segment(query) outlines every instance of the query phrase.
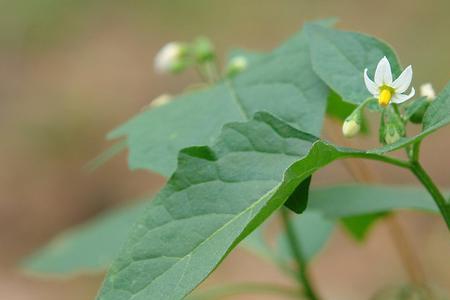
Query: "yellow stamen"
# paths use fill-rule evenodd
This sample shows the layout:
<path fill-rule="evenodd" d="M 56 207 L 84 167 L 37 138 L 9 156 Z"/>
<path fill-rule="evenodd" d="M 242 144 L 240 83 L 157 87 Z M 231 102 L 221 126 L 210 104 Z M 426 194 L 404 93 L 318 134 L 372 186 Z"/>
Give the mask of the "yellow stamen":
<path fill-rule="evenodd" d="M 384 107 L 388 105 L 389 104 L 392 97 L 392 93 L 390 89 L 386 88 L 383 88 L 380 93 L 378 101 L 380 106 Z"/>

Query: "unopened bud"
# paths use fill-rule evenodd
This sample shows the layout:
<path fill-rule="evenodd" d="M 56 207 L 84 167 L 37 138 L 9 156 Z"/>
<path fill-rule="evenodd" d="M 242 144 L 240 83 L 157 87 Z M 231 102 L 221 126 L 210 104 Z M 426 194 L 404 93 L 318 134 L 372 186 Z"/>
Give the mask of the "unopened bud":
<path fill-rule="evenodd" d="M 228 64 L 227 69 L 227 75 L 231 77 L 236 75 L 239 73 L 243 72 L 248 66 L 248 60 L 243 56 L 236 56 L 232 58 Z"/>
<path fill-rule="evenodd" d="M 204 37 L 198 37 L 194 43 L 194 52 L 196 60 L 199 63 L 204 63 L 213 60 L 215 56 L 214 47 L 209 39 L 208 39 Z"/>
<path fill-rule="evenodd" d="M 182 44 L 177 42 L 172 42 L 167 44 L 162 48 L 160 50 L 155 57 L 154 65 L 157 72 L 162 73 L 176 73 L 182 71 L 186 67 L 186 63 L 185 63 L 183 58 L 186 51 L 186 47 Z"/>
<path fill-rule="evenodd" d="M 348 138 L 352 138 L 358 134 L 361 128 L 362 118 L 361 107 L 358 107 L 346 118 L 342 127 L 342 131 L 344 136 Z"/>
<path fill-rule="evenodd" d="M 398 141 L 401 137 L 401 135 L 396 126 L 392 124 L 387 124 L 385 130 L 385 134 L 384 139 L 387 145 L 388 144 L 393 144 Z"/>
<path fill-rule="evenodd" d="M 343 135 L 348 138 L 351 138 L 355 136 L 359 133 L 360 129 L 360 124 L 358 123 L 354 120 L 345 120 L 342 129 Z"/>
<path fill-rule="evenodd" d="M 425 97 L 429 100 L 434 100 L 436 97 L 435 91 L 434 90 L 431 84 L 432 83 L 427 83 L 420 86 L 420 94 Z"/>

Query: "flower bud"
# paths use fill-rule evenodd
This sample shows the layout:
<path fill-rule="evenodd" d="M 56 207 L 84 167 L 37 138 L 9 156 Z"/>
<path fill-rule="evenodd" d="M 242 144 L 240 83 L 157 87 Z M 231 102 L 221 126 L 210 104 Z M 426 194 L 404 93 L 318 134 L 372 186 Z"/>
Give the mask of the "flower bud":
<path fill-rule="evenodd" d="M 183 61 L 183 57 L 186 51 L 186 47 L 180 43 L 176 42 L 172 42 L 167 44 L 162 48 L 160 50 L 155 57 L 155 63 L 154 61 L 155 70 L 160 73 L 176 73 L 182 71 L 186 67 L 186 63 Z"/>
<path fill-rule="evenodd" d="M 356 122 L 356 121 L 352 119 L 353 120 L 345 120 L 342 129 L 343 135 L 348 138 L 351 138 L 355 136 L 359 133 L 360 129 L 360 124 Z"/>
<path fill-rule="evenodd" d="M 401 135 L 397 127 L 393 124 L 387 124 L 385 130 L 384 140 L 386 143 L 387 144 L 393 144 L 398 141 L 401 137 Z"/>
<path fill-rule="evenodd" d="M 385 113 L 387 118 L 383 134 L 384 140 L 386 144 L 392 144 L 396 142 L 402 137 L 406 136 L 406 131 L 405 126 L 402 119 L 401 118 L 394 110 L 387 110 Z"/>
<path fill-rule="evenodd" d="M 431 84 L 432 83 L 427 83 L 420 86 L 420 92 L 421 96 L 427 97 L 426 98 L 431 101 L 435 99 L 436 97 L 435 91 L 434 90 Z"/>
<path fill-rule="evenodd" d="M 343 124 L 342 129 L 343 135 L 348 138 L 351 138 L 355 136 L 360 132 L 362 120 L 361 110 L 358 106 L 352 113 L 351 115 L 346 118 Z"/>
<path fill-rule="evenodd" d="M 239 73 L 243 72 L 248 66 L 248 60 L 243 56 L 236 56 L 232 58 L 228 64 L 227 69 L 227 75 L 231 77 L 236 75 Z"/>
<path fill-rule="evenodd" d="M 210 40 L 204 37 L 198 37 L 194 43 L 194 53 L 196 61 L 201 64 L 213 60 L 215 56 L 214 48 Z"/>

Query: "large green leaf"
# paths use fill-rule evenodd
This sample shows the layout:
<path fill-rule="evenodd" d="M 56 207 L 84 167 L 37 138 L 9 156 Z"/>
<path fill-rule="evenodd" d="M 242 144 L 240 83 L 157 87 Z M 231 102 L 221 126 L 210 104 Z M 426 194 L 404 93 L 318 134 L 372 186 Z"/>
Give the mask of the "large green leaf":
<path fill-rule="evenodd" d="M 178 169 L 171 178 L 167 185 L 151 204 L 145 213 L 145 217 L 138 222 L 133 231 L 121 254 L 111 268 L 98 299 L 179 299 L 185 296 L 210 273 L 230 250 L 286 200 L 300 182 L 311 174 L 311 167 L 316 167 L 319 161 L 308 156 L 309 168 L 303 168 L 300 173 L 295 171 L 296 177 L 285 182 L 283 190 L 278 188 L 283 179 L 283 172 L 297 159 L 307 154 L 315 138 L 295 129 L 267 114 L 263 113 L 257 115 L 255 120 L 244 123 L 227 124 L 213 148 L 203 147 L 187 148 L 180 153 Z M 311 156 L 317 156 L 318 148 Z M 318 143 L 319 148 L 327 146 Z"/>
<path fill-rule="evenodd" d="M 144 199 L 131 206 L 122 208 L 107 212 L 84 224 L 64 232 L 36 253 L 26 259 L 23 263 L 24 267 L 30 270 L 38 272 L 60 272 L 64 273 L 85 270 L 95 270 L 106 268 L 118 253 L 132 225 L 140 215 L 150 200 Z M 320 214 L 327 220 L 333 221 L 343 217 L 354 217 L 360 214 L 377 214 L 395 209 L 409 208 L 430 211 L 437 211 L 433 201 L 425 190 L 417 187 L 398 187 L 355 185 L 346 185 L 326 188 L 317 188 L 312 190 L 310 194 L 310 206 L 304 214 Z M 243 246 L 264 258 L 273 259 L 273 254 L 263 235 L 263 226 L 261 226 L 245 239 Z M 314 226 L 307 226 L 312 233 L 318 234 Z M 310 244 L 306 240 L 304 244 Z"/>
<path fill-rule="evenodd" d="M 297 34 L 278 49 L 269 54 L 260 55 L 253 61 L 248 70 L 230 81 L 220 83 L 210 88 L 178 97 L 170 104 L 145 111 L 109 134 L 109 138 L 117 138 L 125 135 L 130 152 L 129 164 L 132 169 L 147 168 L 166 176 L 171 175 L 176 166 L 177 153 L 182 148 L 194 145 L 210 145 L 220 132 L 223 125 L 229 122 L 247 120 L 257 111 L 267 111 L 279 117 L 298 129 L 318 135 L 321 130 L 328 89 L 312 70 L 305 34 Z"/>
<path fill-rule="evenodd" d="M 180 152 L 178 169 L 170 179 L 167 185 L 149 206 L 142 219 L 138 221 L 121 253 L 111 267 L 99 296 L 101 300 L 120 299 L 181 299 L 200 283 L 240 241 L 250 233 L 287 200 L 301 182 L 317 170 L 339 158 L 356 157 L 363 155 L 361 151 L 335 147 L 295 128 L 267 113 L 258 113 L 252 121 L 227 124 L 213 147 L 190 147 Z"/>
<path fill-rule="evenodd" d="M 308 36 L 311 53 L 312 64 L 314 70 L 319 76 L 331 89 L 335 91 L 345 100 L 353 103 L 358 104 L 371 96 L 364 85 L 363 72 L 365 68 L 369 68 L 369 74 L 374 74 L 377 63 L 385 55 L 391 63 L 392 71 L 396 77 L 400 74 L 401 69 L 395 54 L 388 45 L 372 37 L 358 33 L 342 31 L 312 24 L 304 26 Z"/>

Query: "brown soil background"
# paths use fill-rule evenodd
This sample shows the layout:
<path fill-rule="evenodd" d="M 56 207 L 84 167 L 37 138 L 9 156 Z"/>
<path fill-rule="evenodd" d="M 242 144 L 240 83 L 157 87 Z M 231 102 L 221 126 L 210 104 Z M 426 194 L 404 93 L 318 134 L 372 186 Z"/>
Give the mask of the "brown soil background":
<path fill-rule="evenodd" d="M 393 44 L 404 64 L 414 64 L 414 85 L 431 81 L 438 91 L 448 82 L 450 42 L 448 38 L 450 2 L 444 0 L 358 1 L 354 0 L 334 1 L 236 1 L 150 1 L 146 3 L 115 1 L 80 1 L 31 0 L 0 2 L 0 132 L 2 140 L 0 154 L 0 299 L 15 300 L 93 299 L 102 276 L 87 274 L 69 278 L 46 278 L 27 275 L 16 267 L 21 259 L 65 229 L 94 217 L 98 213 L 161 187 L 165 181 L 160 177 L 145 171 L 128 172 L 125 155 L 120 155 L 94 173 L 83 171 L 85 164 L 108 146 L 103 135 L 134 114 L 162 92 L 176 93 L 198 80 L 191 71 L 177 77 L 157 76 L 152 70 L 152 60 L 159 47 L 170 40 L 189 40 L 200 34 L 212 37 L 222 57 L 233 46 L 262 50 L 271 48 L 297 30 L 303 21 L 332 16 L 340 17 L 339 27 L 373 34 Z M 389 238 L 385 224 L 381 222 L 375 226 L 366 244 L 360 246 L 340 230 L 336 232 L 324 251 L 312 264 L 312 276 L 324 300 L 366 300 L 376 291 L 388 285 L 406 283 L 408 279 Z M 400 212 L 398 218 L 424 269 L 428 282 L 450 293 L 450 244 L 445 226 L 438 217 L 414 212 Z M 204 285 L 224 282 L 267 281 L 290 284 L 276 269 L 240 249 L 231 254 Z M 441 187 L 450 187 L 449 174 L 450 131 L 448 127 L 429 138 L 423 148 L 423 161 Z M 314 185 L 352 181 L 341 165 L 335 163 L 315 176 Z M 370 163 L 381 174 L 382 182 L 396 184 L 417 183 L 412 176 L 396 169 Z M 278 299 L 251 295 L 232 299 Z M 363 145 L 373 144 L 375 140 L 362 140 Z"/>

